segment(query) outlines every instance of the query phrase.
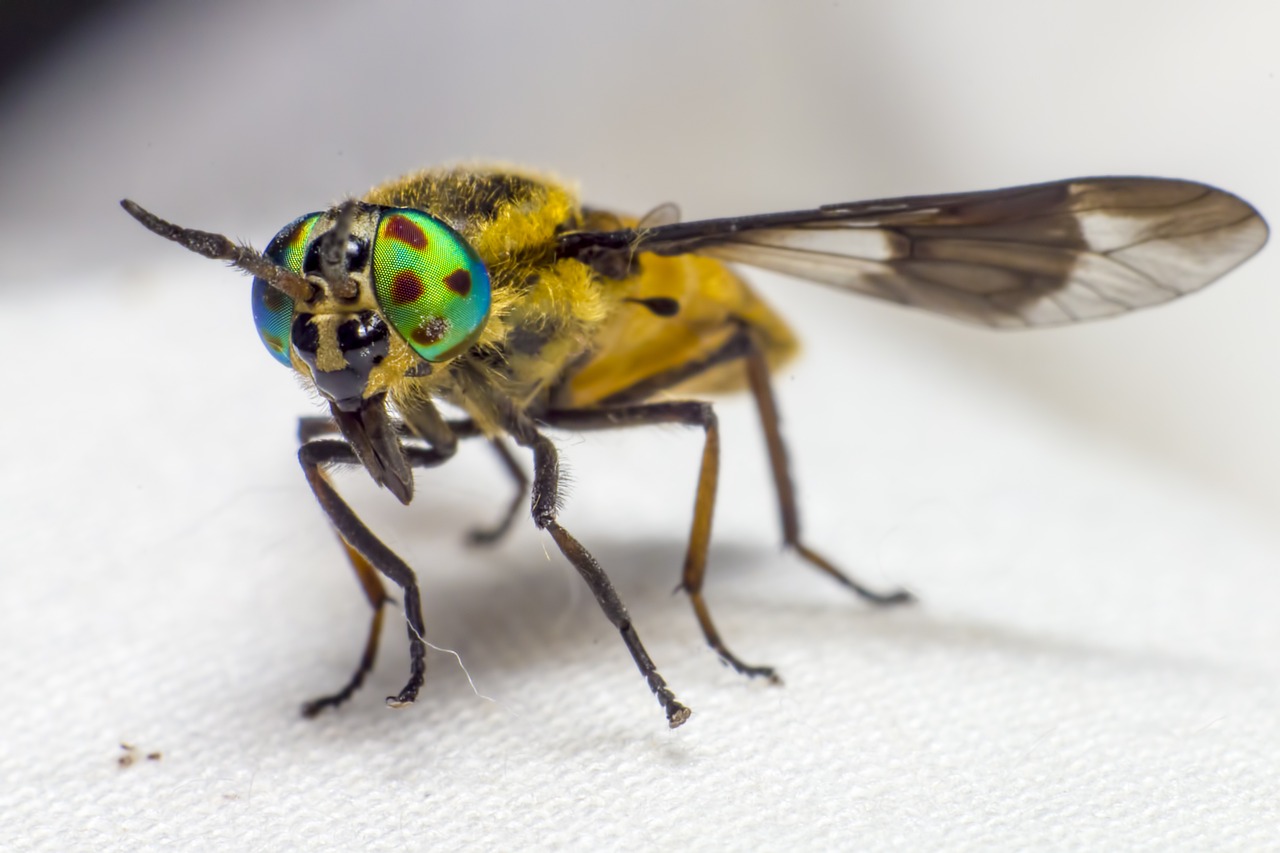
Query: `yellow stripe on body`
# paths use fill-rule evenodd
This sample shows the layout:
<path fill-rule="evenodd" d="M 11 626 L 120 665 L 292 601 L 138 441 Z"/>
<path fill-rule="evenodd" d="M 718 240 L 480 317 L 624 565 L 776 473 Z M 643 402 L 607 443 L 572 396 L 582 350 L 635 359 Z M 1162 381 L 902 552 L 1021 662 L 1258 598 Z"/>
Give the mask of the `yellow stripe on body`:
<path fill-rule="evenodd" d="M 771 368 L 776 369 L 798 351 L 798 341 L 784 321 L 723 263 L 694 255 L 668 257 L 646 254 L 639 255 L 640 274 L 626 282 L 629 298 L 668 297 L 680 303 L 675 317 L 659 317 L 640 304 L 622 303 L 613 317 L 602 325 L 594 340 L 594 355 L 576 372 L 554 403 L 563 407 L 583 407 L 592 405 L 653 376 L 710 356 L 728 341 L 741 321 L 754 331 Z M 736 391 L 747 387 L 742 365 L 728 362 L 670 389 L 674 394 L 697 394 Z"/>

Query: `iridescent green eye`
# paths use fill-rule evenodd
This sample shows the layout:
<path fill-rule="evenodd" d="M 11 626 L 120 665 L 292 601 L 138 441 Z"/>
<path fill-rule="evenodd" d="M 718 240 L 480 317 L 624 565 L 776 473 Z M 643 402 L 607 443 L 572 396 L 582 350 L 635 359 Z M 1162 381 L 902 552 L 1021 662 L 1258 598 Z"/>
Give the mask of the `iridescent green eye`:
<path fill-rule="evenodd" d="M 271 354 L 286 366 L 291 366 L 290 353 L 290 333 L 293 316 L 293 300 L 280 291 L 268 285 L 260 278 L 255 277 L 252 284 L 251 299 L 253 316 L 259 336 Z M 264 253 L 267 257 L 293 272 L 300 272 L 313 229 L 320 218 L 321 213 L 312 213 L 299 218 L 280 231 L 269 243 Z"/>
<path fill-rule="evenodd" d="M 373 279 L 377 303 L 394 328 L 422 358 L 432 363 L 452 358 L 472 343 L 483 330 L 490 308 L 490 279 L 484 264 L 463 238 L 444 223 L 420 211 L 408 209 L 388 209 L 380 217 L 373 253 Z"/>

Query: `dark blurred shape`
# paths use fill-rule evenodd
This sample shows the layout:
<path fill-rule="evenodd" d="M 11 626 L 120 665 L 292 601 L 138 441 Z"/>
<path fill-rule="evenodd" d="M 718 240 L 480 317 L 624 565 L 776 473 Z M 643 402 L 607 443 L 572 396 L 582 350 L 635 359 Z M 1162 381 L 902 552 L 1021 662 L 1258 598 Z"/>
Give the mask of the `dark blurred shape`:
<path fill-rule="evenodd" d="M 19 86 L 22 75 L 65 38 L 93 22 L 107 12 L 117 12 L 137 4 L 137 0 L 28 0 L 0 0 L 0 92 Z"/>

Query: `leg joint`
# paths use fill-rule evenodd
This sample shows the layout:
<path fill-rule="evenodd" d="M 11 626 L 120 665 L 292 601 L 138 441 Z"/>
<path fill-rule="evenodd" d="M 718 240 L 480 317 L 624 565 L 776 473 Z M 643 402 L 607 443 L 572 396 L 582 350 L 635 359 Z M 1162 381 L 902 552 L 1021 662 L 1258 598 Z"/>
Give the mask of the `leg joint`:
<path fill-rule="evenodd" d="M 347 442 L 337 439 L 317 439 L 301 444 L 298 450 L 298 460 L 305 470 L 329 464 L 359 464 L 354 452 Z"/>

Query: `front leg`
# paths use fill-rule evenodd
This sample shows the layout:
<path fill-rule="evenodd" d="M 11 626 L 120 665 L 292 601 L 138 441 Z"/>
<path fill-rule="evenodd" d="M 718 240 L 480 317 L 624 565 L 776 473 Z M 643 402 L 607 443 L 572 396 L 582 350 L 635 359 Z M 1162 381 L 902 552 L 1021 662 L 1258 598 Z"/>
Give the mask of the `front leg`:
<path fill-rule="evenodd" d="M 504 469 L 515 484 L 515 490 L 499 521 L 490 527 L 479 527 L 471 529 L 467 538 L 472 545 L 487 546 L 497 543 L 511 528 L 525 499 L 529 486 L 528 478 L 503 439 L 495 437 L 488 439 Z M 304 416 L 299 418 L 298 427 L 299 439 L 302 443 L 337 432 L 338 427 L 332 418 L 320 416 Z M 459 440 L 483 435 L 473 420 L 467 419 L 444 422 L 450 431 Z M 411 437 L 415 434 L 404 424 L 397 424 L 396 429 L 404 437 Z"/>
<path fill-rule="evenodd" d="M 402 588 L 410 649 L 411 671 L 409 680 L 397 696 L 386 698 L 391 707 L 404 707 L 415 700 L 425 678 L 425 660 L 424 627 L 418 583 L 413 570 L 373 534 L 335 490 L 326 477 L 323 466 L 335 464 L 358 464 L 359 460 L 349 444 L 333 438 L 309 441 L 299 449 L 299 459 L 312 491 L 344 545 L 374 610 L 365 650 L 355 673 L 341 691 L 306 703 L 303 709 L 304 716 L 313 716 L 325 708 L 336 706 L 351 696 L 373 666 L 377 649 L 377 637 L 381 624 L 381 608 L 387 599 L 381 583 L 371 569 L 390 579 Z M 411 467 L 433 467 L 447 460 L 450 456 L 433 448 L 405 447 L 405 458 Z"/>
<path fill-rule="evenodd" d="M 515 437 L 519 443 L 533 450 L 535 471 L 532 495 L 532 513 L 537 526 L 549 532 L 562 552 L 584 579 L 607 617 L 617 629 L 646 682 L 664 709 L 671 729 L 681 725 L 691 716 L 691 710 L 679 702 L 657 669 L 638 636 L 628 612 L 604 570 L 592 555 L 571 534 L 558 524 L 557 518 L 560 477 L 557 452 L 550 440 L 530 427 Z"/>

